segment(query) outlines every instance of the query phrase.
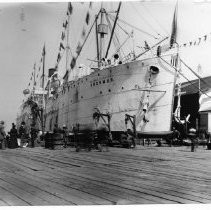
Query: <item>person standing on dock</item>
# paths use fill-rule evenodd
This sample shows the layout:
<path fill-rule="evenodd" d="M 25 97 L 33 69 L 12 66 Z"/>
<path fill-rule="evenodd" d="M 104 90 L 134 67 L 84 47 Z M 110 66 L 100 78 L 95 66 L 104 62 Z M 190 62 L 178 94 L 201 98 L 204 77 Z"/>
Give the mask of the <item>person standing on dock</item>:
<path fill-rule="evenodd" d="M 21 143 L 20 141 L 20 146 L 22 149 L 24 142 L 25 144 L 26 134 L 26 130 L 25 123 L 24 120 L 21 124 L 20 128 L 19 129 L 19 135 Z"/>
<path fill-rule="evenodd" d="M 32 124 L 31 125 L 31 133 L 30 131 L 31 137 L 31 147 L 34 148 L 34 143 L 37 137 L 38 131 L 36 128 L 34 123 Z"/>
<path fill-rule="evenodd" d="M 4 121 L 0 121 L 0 145 L 1 149 L 5 149 L 5 140 L 6 134 L 4 130 Z"/>
<path fill-rule="evenodd" d="M 18 143 L 17 140 L 18 136 L 18 132 L 16 128 L 16 126 L 13 122 L 12 124 L 12 127 L 9 133 L 10 133 L 10 145 L 9 145 L 11 149 L 16 148 L 18 147 Z"/>
<path fill-rule="evenodd" d="M 196 142 L 196 129 L 192 128 L 189 130 L 189 134 L 188 134 L 191 141 L 191 152 L 194 152 L 195 150 L 195 148 L 196 144 L 195 146 Z"/>
<path fill-rule="evenodd" d="M 63 139 L 64 143 L 63 147 L 66 148 L 67 147 L 68 137 L 68 133 L 67 126 L 65 125 L 63 125 L 62 134 L 63 132 Z"/>

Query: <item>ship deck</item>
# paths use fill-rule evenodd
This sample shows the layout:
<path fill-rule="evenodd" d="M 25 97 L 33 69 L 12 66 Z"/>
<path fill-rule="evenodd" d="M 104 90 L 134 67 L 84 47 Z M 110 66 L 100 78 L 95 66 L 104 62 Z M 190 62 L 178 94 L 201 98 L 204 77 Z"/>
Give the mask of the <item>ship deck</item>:
<path fill-rule="evenodd" d="M 211 151 L 199 146 L 195 152 L 190 152 L 190 147 L 164 147 L 140 146 L 135 149 L 109 148 L 109 152 L 99 152 L 94 150 L 90 152 L 82 151 L 78 153 L 72 148 L 68 148 L 61 150 L 49 150 L 42 147 L 30 148 L 23 148 L 0 150 L 0 205 L 57 205 L 91 205 L 124 204 L 146 204 L 203 203 L 211 203 Z"/>

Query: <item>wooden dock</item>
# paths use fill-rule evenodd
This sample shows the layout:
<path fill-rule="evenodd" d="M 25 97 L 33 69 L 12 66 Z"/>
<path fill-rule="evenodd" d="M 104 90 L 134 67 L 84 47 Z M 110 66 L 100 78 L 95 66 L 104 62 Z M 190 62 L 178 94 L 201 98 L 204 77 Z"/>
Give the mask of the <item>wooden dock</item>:
<path fill-rule="evenodd" d="M 41 147 L 31 148 L 5 149 L 0 151 L 0 205 L 76 205 L 148 204 L 201 203 L 211 203 L 211 152 L 202 147 L 198 148 L 196 152 L 190 152 L 190 147 L 144 147 L 140 146 L 135 149 L 109 148 L 109 152 L 104 152 L 92 151 L 90 152 L 82 151 L 78 153 L 73 148 L 69 148 L 61 150 L 49 150 Z"/>

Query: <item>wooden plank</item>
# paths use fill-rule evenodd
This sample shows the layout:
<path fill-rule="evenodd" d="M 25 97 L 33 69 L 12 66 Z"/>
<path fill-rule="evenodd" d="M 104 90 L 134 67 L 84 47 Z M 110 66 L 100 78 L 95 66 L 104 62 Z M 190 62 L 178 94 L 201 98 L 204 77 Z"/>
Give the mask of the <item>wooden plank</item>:
<path fill-rule="evenodd" d="M 9 173 L 13 175 L 9 177 L 4 177 L 4 181 L 14 184 L 18 189 L 22 187 L 13 181 L 14 176 L 13 172 L 17 175 L 17 180 L 29 187 L 27 192 L 33 194 L 33 190 L 37 190 L 37 185 L 40 189 L 37 191 L 39 199 L 46 187 L 47 191 L 44 197 L 51 191 L 55 193 L 60 197 L 71 202 L 74 198 L 76 203 L 80 205 L 84 204 L 91 198 L 91 205 L 98 203 L 114 204 L 123 203 L 127 204 L 136 203 L 195 203 L 199 202 L 206 203 L 211 202 L 210 195 L 211 190 L 210 177 L 210 165 L 208 161 L 210 156 L 208 152 L 202 154 L 186 152 L 187 148 L 181 148 L 185 151 L 180 151 L 176 148 L 168 148 L 166 149 L 154 148 L 135 150 L 130 150 L 111 148 L 109 153 L 100 153 L 95 151 L 75 153 L 73 149 L 69 149 L 60 151 L 46 150 L 42 148 L 26 148 L 19 150 L 3 151 L 0 156 L 3 160 L 0 166 L 3 170 L 5 175 Z M 68 196 L 72 196 L 72 200 L 68 200 Z M 6 168 L 7 163 L 9 167 L 8 172 Z"/>

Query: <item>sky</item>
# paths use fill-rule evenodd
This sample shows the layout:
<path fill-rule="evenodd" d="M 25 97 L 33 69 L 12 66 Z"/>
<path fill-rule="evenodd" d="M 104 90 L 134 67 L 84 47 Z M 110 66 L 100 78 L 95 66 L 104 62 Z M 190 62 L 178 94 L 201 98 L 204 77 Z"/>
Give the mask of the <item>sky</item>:
<path fill-rule="evenodd" d="M 12 122 L 15 122 L 19 108 L 24 98 L 23 90 L 27 88 L 33 68 L 35 62 L 37 70 L 39 68 L 43 46 L 45 43 L 46 51 L 46 60 L 45 64 L 46 70 L 55 66 L 59 45 L 61 40 L 62 24 L 66 20 L 67 2 L 23 2 L 7 3 L 1 1 L 0 6 L 0 76 L 0 120 L 6 121 L 6 130 L 10 129 Z M 181 47 L 180 52 L 182 59 L 191 67 L 196 70 L 198 65 L 201 65 L 200 76 L 206 76 L 211 75 L 210 67 L 211 63 L 211 1 L 202 1 L 198 0 L 186 1 L 178 0 L 178 40 L 179 45 L 197 40 L 207 34 L 207 41 L 201 41 L 200 45 Z M 156 0 L 147 0 L 138 2 L 124 2 L 120 14 L 121 18 L 141 29 L 155 36 L 165 37 L 169 35 L 171 31 L 171 27 L 176 1 Z M 73 14 L 71 20 L 70 39 L 71 51 L 76 48 L 84 22 L 88 4 L 78 3 L 73 4 Z M 80 58 L 77 63 L 87 63 L 87 58 L 93 59 L 95 53 L 93 48 L 94 38 L 91 38 Z M 134 34 L 137 41 L 135 46 L 137 51 L 141 49 L 137 46 L 144 46 L 144 40 L 147 40 L 150 45 L 154 44 L 156 40 L 145 34 L 136 32 Z M 106 2 L 107 6 L 114 10 L 116 9 L 117 3 Z M 59 67 L 62 76 L 65 71 L 63 59 Z M 94 2 L 93 11 L 97 10 L 100 6 L 100 2 Z M 184 69 L 189 78 L 195 78 L 188 71 Z M 130 33 L 130 29 L 126 27 Z"/>

